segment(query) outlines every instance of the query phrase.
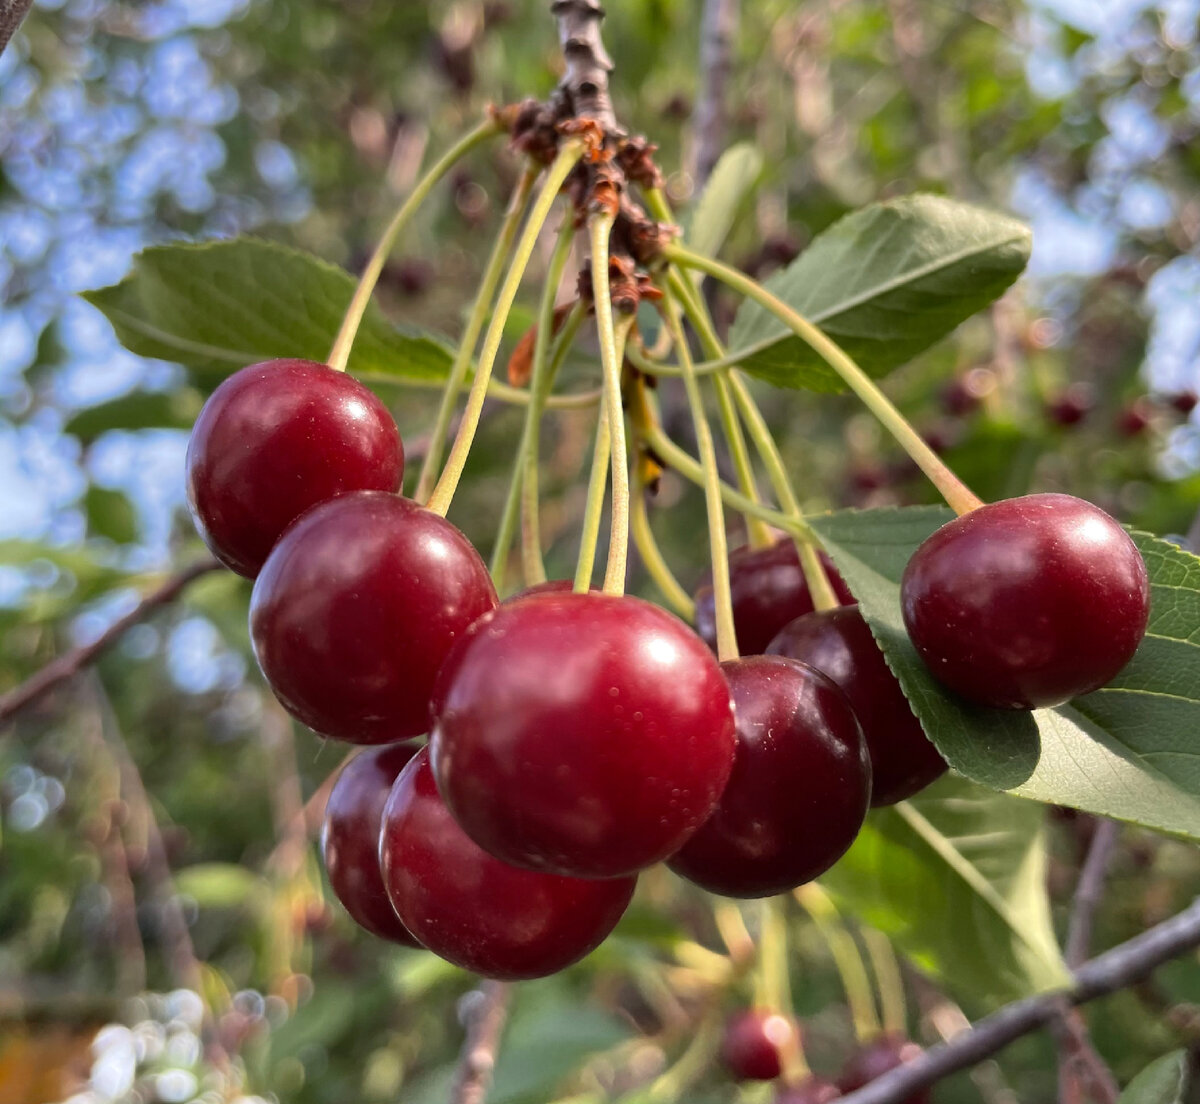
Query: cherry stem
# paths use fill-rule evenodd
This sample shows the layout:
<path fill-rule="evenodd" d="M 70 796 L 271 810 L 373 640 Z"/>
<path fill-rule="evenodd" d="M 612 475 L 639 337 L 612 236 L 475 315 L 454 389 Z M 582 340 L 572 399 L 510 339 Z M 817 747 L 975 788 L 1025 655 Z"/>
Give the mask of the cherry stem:
<path fill-rule="evenodd" d="M 719 412 L 724 434 L 742 493 L 755 502 L 761 501 L 744 435 L 732 398 L 727 377 L 719 372 L 714 379 Z M 694 295 L 695 290 L 688 279 L 674 268 L 667 271 L 671 288 L 679 299 L 688 318 L 696 329 L 704 346 L 710 350 L 720 347 L 720 342 L 705 311 Z M 746 518 L 749 545 L 754 548 L 766 547 L 773 542 L 769 530 L 760 518 Z"/>
<path fill-rule="evenodd" d="M 525 468 L 521 488 L 521 543 L 523 578 L 527 586 L 546 581 L 546 572 L 542 556 L 540 526 L 540 428 L 541 416 L 530 422 L 530 439 L 524 458 Z M 578 302 L 563 323 L 544 381 L 538 379 L 536 366 L 533 379 L 538 388 L 538 405 L 543 408 L 551 387 L 573 343 L 585 316 L 584 308 Z"/>
<path fill-rule="evenodd" d="M 817 353 L 864 403 L 932 482 L 955 512 L 962 515 L 981 506 L 982 502 L 940 459 L 878 387 L 841 348 L 818 328 L 748 276 L 723 263 L 703 256 L 678 245 L 670 244 L 664 248 L 664 256 L 672 262 L 712 275 L 773 314 Z"/>
<path fill-rule="evenodd" d="M 907 1013 L 903 981 L 897 957 L 891 941 L 884 933 L 872 928 L 863 928 L 862 934 L 874 972 L 879 992 L 884 1031 L 890 1034 L 901 1034 L 907 1031 Z"/>
<path fill-rule="evenodd" d="M 428 501 L 441 468 L 446 443 L 460 394 L 472 363 L 473 354 L 490 309 L 506 263 L 509 259 L 538 175 L 538 168 L 530 163 L 522 173 L 510 199 L 507 211 L 494 244 L 444 386 L 414 495 L 416 501 Z M 488 390 L 496 386 L 494 380 Z"/>
<path fill-rule="evenodd" d="M 517 525 L 523 485 L 529 474 L 528 453 L 533 450 L 535 474 L 538 445 L 538 427 L 552 382 L 553 371 L 548 371 L 549 353 L 551 343 L 565 357 L 566 350 L 553 336 L 553 320 L 556 298 L 573 241 L 574 231 L 572 216 L 568 210 L 548 267 L 537 322 L 537 330 L 529 386 L 531 401 L 527 406 L 520 441 L 515 455 L 512 473 L 498 531 L 494 542 L 490 570 L 494 582 L 498 589 L 503 589 L 505 569 Z M 532 582 L 544 581 L 544 568 L 541 576 Z"/>
<path fill-rule="evenodd" d="M 546 173 L 542 189 L 534 203 L 513 255 L 508 273 L 498 294 L 495 310 L 485 336 L 475 375 L 461 422 L 444 469 L 427 503 L 429 509 L 442 516 L 446 515 L 462 475 L 479 422 L 506 323 L 522 279 L 557 195 L 582 154 L 583 144 L 576 140 L 564 144 Z"/>
<path fill-rule="evenodd" d="M 695 608 L 694 603 L 673 573 L 662 552 L 655 537 L 649 520 L 647 503 L 648 493 L 642 473 L 642 467 L 648 461 L 641 458 L 634 460 L 634 473 L 632 483 L 630 525 L 633 540 L 647 572 L 669 604 L 686 621 L 695 622 Z"/>
<path fill-rule="evenodd" d="M 609 413 L 606 405 L 601 407 L 598 420 L 580 541 L 580 547 L 573 587 L 575 593 L 586 593 L 590 588 L 608 480 L 611 445 L 611 435 L 608 425 Z"/>
<path fill-rule="evenodd" d="M 590 215 L 588 226 L 592 254 L 591 263 L 594 302 L 602 363 L 608 427 L 611 438 L 610 456 L 612 491 L 609 550 L 603 587 L 605 594 L 624 594 L 629 540 L 629 492 L 628 461 L 621 387 L 621 373 L 627 336 L 635 317 L 627 313 L 615 327 L 611 300 L 609 242 L 614 221 L 612 214 L 603 212 Z"/>
<path fill-rule="evenodd" d="M 383 268 L 398 238 L 436 185 L 456 163 L 478 146 L 501 133 L 503 129 L 495 119 L 487 119 L 460 139 L 442 156 L 417 184 L 396 213 L 380 239 L 361 276 L 332 347 L 327 364 L 337 371 L 346 371 L 353 343 Z"/>
<path fill-rule="evenodd" d="M 586 410 L 597 406 L 603 399 L 602 389 L 596 389 L 570 394 L 550 395 L 543 404 L 546 410 Z M 384 373 L 365 372 L 354 374 L 361 382 L 384 386 L 424 389 L 436 388 L 445 391 L 445 382 L 433 380 L 403 379 Z M 532 400 L 531 392 L 526 388 L 515 387 L 492 379 L 489 384 L 487 397 L 511 405 L 528 406 Z"/>
<path fill-rule="evenodd" d="M 761 1006 L 791 1019 L 794 1011 L 789 972 L 788 929 L 784 898 L 765 898 L 760 901 L 760 937 L 758 971 L 758 989 L 761 999 Z M 790 1035 L 788 1043 L 782 1049 L 783 1078 L 786 1083 L 795 1084 L 810 1074 L 799 1030 Z"/>
<path fill-rule="evenodd" d="M 794 895 L 813 921 L 828 946 L 844 988 L 856 1037 L 860 1043 L 868 1041 L 879 1035 L 879 1019 L 872 996 L 869 977 L 857 946 L 828 895 L 814 882 L 795 889 Z"/>
<path fill-rule="evenodd" d="M 691 412 L 704 476 L 704 490 L 710 543 L 718 657 L 721 662 L 738 659 L 738 648 L 734 621 L 728 555 L 728 546 L 716 453 L 699 383 L 691 369 L 691 356 L 682 327 L 673 291 L 669 288 L 664 291 L 663 313 L 673 334 L 680 363 L 684 370 L 684 383 Z"/>

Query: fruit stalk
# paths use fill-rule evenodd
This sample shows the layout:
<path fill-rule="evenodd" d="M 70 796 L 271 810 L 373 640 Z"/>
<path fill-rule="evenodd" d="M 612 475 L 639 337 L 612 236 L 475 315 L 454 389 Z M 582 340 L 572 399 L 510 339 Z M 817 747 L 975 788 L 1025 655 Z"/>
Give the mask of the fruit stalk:
<path fill-rule="evenodd" d="M 631 512 L 630 523 L 633 540 L 648 573 L 668 602 L 681 617 L 691 623 L 695 621 L 695 605 L 674 574 L 665 559 L 655 537 L 649 520 L 647 506 L 647 489 L 641 473 L 646 460 L 638 458 L 635 462 L 631 500 Z"/>
<path fill-rule="evenodd" d="M 477 1003 L 466 1012 L 467 1034 L 459 1060 L 450 1097 L 450 1104 L 483 1104 L 490 1084 L 495 1063 L 495 1056 L 506 1019 L 512 988 L 510 984 L 497 981 L 484 981 L 477 992 L 472 995 Z"/>
<path fill-rule="evenodd" d="M 431 494 L 443 457 L 445 445 L 460 393 L 470 367 L 476 344 L 482 331 L 506 262 L 510 255 L 537 176 L 537 168 L 530 165 L 523 172 L 515 188 L 507 211 L 486 266 L 444 387 L 414 496 L 419 501 L 426 501 Z"/>
<path fill-rule="evenodd" d="M 463 471 L 477 428 L 506 322 L 538 238 L 562 185 L 582 155 L 584 145 L 576 140 L 565 143 L 546 173 L 542 189 L 535 202 L 515 250 L 508 274 L 499 292 L 491 322 L 487 331 L 462 420 L 444 470 L 427 503 L 430 510 L 443 516 L 447 513 Z"/>
<path fill-rule="evenodd" d="M 611 433 L 608 426 L 609 414 L 607 406 L 602 405 L 597 423 L 595 440 L 580 539 L 580 547 L 573 588 L 576 593 L 586 593 L 590 588 L 607 485 L 611 444 Z"/>
<path fill-rule="evenodd" d="M 664 255 L 669 261 L 712 275 L 774 315 L 824 359 L 885 427 L 932 482 L 955 512 L 962 516 L 983 504 L 937 456 L 875 384 L 841 348 L 814 325 L 748 276 L 722 263 L 673 244 L 664 247 Z"/>
<path fill-rule="evenodd" d="M 479 145 L 502 132 L 501 124 L 495 119 L 489 118 L 463 137 L 443 155 L 419 182 L 394 216 L 378 243 L 361 276 L 329 355 L 328 365 L 339 372 L 346 369 L 355 337 L 387 258 L 400 235 L 436 185 L 457 162 Z"/>

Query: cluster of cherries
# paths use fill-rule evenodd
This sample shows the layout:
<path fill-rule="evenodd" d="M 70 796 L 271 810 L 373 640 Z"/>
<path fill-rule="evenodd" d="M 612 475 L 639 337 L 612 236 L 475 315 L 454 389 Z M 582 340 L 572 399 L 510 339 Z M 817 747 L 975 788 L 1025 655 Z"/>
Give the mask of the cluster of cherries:
<path fill-rule="evenodd" d="M 824 873 L 851 845 L 869 809 L 914 794 L 944 771 L 841 577 L 827 564 L 842 607 L 816 612 L 792 544 L 736 551 L 730 562 L 735 628 L 743 658 L 717 663 L 711 586 L 696 595 L 701 636 L 658 606 L 634 597 L 572 593 L 568 583 L 547 584 L 500 603 L 482 559 L 463 534 L 438 514 L 400 495 L 404 454 L 395 422 L 373 393 L 343 373 L 312 361 L 278 360 L 247 367 L 220 384 L 197 420 L 187 457 L 189 502 L 202 535 L 222 562 L 254 580 L 249 626 L 257 661 L 276 696 L 293 715 L 327 738 L 374 746 L 346 764 L 330 795 L 322 848 L 334 891 L 362 926 L 390 940 L 420 945 L 480 975 L 513 980 L 550 974 L 585 956 L 610 933 L 630 901 L 638 872 L 661 861 L 704 889 L 739 898 L 783 893 Z M 916 646 L 938 679 L 973 702 L 1011 709 L 1057 703 L 1104 684 L 1127 662 L 1145 630 L 1148 591 L 1144 563 L 1126 533 L 1101 510 L 1064 495 L 1036 495 L 979 508 L 938 531 L 911 559 L 903 585 L 904 618 Z"/>
<path fill-rule="evenodd" d="M 726 1023 L 721 1044 L 721 1059 L 728 1073 L 737 1081 L 773 1081 L 784 1075 L 787 1051 L 795 1046 L 799 1029 L 792 1019 L 779 1013 L 756 1009 L 747 1009 L 732 1015 Z M 849 1060 L 836 1081 L 811 1074 L 796 1083 L 780 1085 L 773 1104 L 828 1104 L 920 1056 L 923 1048 L 898 1033 L 883 1032 L 861 1047 Z M 902 1104 L 929 1104 L 928 1091 L 920 1091 L 905 1098 Z"/>

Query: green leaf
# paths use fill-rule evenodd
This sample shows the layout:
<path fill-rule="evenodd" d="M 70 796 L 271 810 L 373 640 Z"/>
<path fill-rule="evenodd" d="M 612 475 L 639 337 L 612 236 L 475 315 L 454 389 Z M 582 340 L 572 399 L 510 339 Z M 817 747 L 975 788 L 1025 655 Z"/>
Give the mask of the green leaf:
<path fill-rule="evenodd" d="M 907 637 L 901 614 L 899 584 L 905 564 L 921 542 L 954 515 L 938 506 L 847 512 L 814 519 L 813 523 L 853 593 L 926 732 L 952 767 L 980 784 L 1046 802 L 1064 805 L 1200 840 L 1200 761 L 1193 742 L 1200 725 L 1200 558 L 1147 534 L 1132 533 L 1150 573 L 1152 600 L 1148 635 L 1129 665 L 1108 687 L 1060 707 L 1024 712 L 975 707 L 947 694 L 932 678 Z"/>
<path fill-rule="evenodd" d="M 1141 1071 L 1127 1086 L 1120 1096 L 1117 1104 L 1185 1104 L 1191 1098 L 1190 1094 L 1195 1078 L 1193 1064 L 1185 1050 L 1178 1050 L 1160 1058 Z"/>
<path fill-rule="evenodd" d="M 1054 934 L 1046 888 L 1044 810 L 1036 804 L 987 791 L 963 779 L 949 775 L 909 801 L 872 813 L 853 847 L 821 881 L 845 909 L 890 936 L 913 961 L 942 981 L 962 999 L 990 1004 L 1065 985 L 1069 980 Z"/>
<path fill-rule="evenodd" d="M 125 492 L 90 484 L 85 494 L 84 503 L 89 535 L 101 536 L 119 544 L 129 543 L 136 539 L 138 532 L 136 511 Z"/>
<path fill-rule="evenodd" d="M 257 875 L 245 868 L 234 864 L 214 862 L 194 865 L 184 868 L 177 873 L 174 880 L 177 892 L 192 897 L 200 908 L 238 908 L 255 903 L 255 898 L 266 889 L 266 885 Z"/>
<path fill-rule="evenodd" d="M 106 432 L 113 430 L 133 431 L 154 428 L 190 429 L 202 405 L 203 398 L 195 389 L 186 387 L 162 392 L 136 391 L 82 410 L 68 419 L 64 426 L 65 432 L 79 438 L 82 444 L 87 445 Z"/>
<path fill-rule="evenodd" d="M 686 236 L 691 248 L 707 256 L 717 256 L 733 226 L 740 208 L 758 180 L 763 168 L 763 157 L 757 147 L 750 143 L 738 143 L 726 150 L 718 161 L 688 221 Z M 697 284 L 703 280 L 703 274 L 696 274 Z"/>
<path fill-rule="evenodd" d="M 121 343 L 135 354 L 183 363 L 210 385 L 244 365 L 276 357 L 297 357 L 325 361 L 357 282 L 348 273 L 313 256 L 260 239 L 243 237 L 210 243 L 155 246 L 137 254 L 131 274 L 118 284 L 84 294 L 111 321 Z M 398 382 L 438 382 L 445 378 L 453 355 L 442 338 L 411 328 L 395 328 L 372 303 L 364 317 L 349 364 L 351 373 L 392 378 Z"/>
<path fill-rule="evenodd" d="M 969 317 L 999 297 L 1016 279 L 1029 260 L 1031 231 L 1011 218 L 936 196 L 916 195 L 870 206 L 845 217 L 815 239 L 791 265 L 768 279 L 766 287 L 835 340 L 870 376 L 878 378 L 933 345 Z M 742 367 L 776 386 L 834 392 L 845 389 L 836 374 L 772 314 L 749 300 L 741 305 L 730 335 L 730 352 L 743 354 Z"/>

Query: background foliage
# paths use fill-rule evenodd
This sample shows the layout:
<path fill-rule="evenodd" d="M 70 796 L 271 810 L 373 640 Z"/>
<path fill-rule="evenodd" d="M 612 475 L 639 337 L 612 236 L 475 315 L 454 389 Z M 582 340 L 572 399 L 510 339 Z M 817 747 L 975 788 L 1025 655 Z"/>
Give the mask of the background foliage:
<path fill-rule="evenodd" d="M 557 48 L 543 0 L 449 4 L 259 0 L 52 0 L 39 6 L 0 62 L 0 692 L 127 610 L 137 589 L 202 551 L 181 509 L 185 431 L 205 395 L 237 362 L 226 356 L 184 371 L 152 340 L 123 351 L 109 323 L 76 293 L 116 284 L 90 301 L 118 305 L 133 254 L 147 244 L 255 233 L 263 238 L 261 283 L 285 298 L 300 286 L 282 247 L 300 247 L 354 272 L 426 158 L 476 119 L 484 103 L 546 93 L 557 78 Z M 759 2 L 744 3 L 730 90 L 730 135 L 762 152 L 755 189 L 735 216 L 724 255 L 764 278 L 850 209 L 920 190 L 1015 213 L 1034 227 L 1032 267 L 1013 293 L 889 378 L 889 393 L 983 498 L 1059 488 L 1091 498 L 1141 530 L 1186 536 L 1200 507 L 1200 427 L 1159 399 L 1198 382 L 1200 17 L 1193 1 Z M 190 1100 L 220 1073 L 196 1043 L 207 1003 L 247 1092 L 298 1102 L 440 1099 L 460 1034 L 453 1008 L 471 979 L 425 955 L 390 949 L 360 935 L 325 896 L 312 852 L 296 834 L 296 813 L 340 758 L 269 704 L 248 654 L 245 583 L 212 574 L 75 684 L 25 715 L 0 738 L 0 1101 L 61 1100 L 90 1069 L 92 1100 L 129 1099 L 135 1069 L 143 1099 Z M 838 905 L 908 955 L 910 1030 L 929 1042 L 955 1021 L 1061 977 L 1056 951 L 1090 819 L 991 794 L 956 779 L 915 804 L 920 820 L 884 813 L 827 882 Z M 750 981 L 725 975 L 706 900 L 656 871 L 613 941 L 568 975 L 521 988 L 493 1098 L 499 1104 L 631 1090 L 677 1056 L 711 999 L 732 1007 L 751 998 Z M 382 311 L 453 336 L 517 166 L 500 152 L 474 158 L 435 199 L 385 274 Z M 678 206 L 694 200 L 692 110 L 698 77 L 695 3 L 613 3 L 605 34 L 619 66 L 614 85 L 621 117 L 659 142 Z M 849 396 L 760 392 L 809 507 L 932 503 L 935 498 Z M 1172 1046 L 1197 1041 L 1200 964 L 1189 958 L 1090 1013 L 1092 1035 L 1123 1083 Z M 1106 946 L 1169 914 L 1200 889 L 1194 848 L 1135 828 L 1123 831 L 1096 940 Z M 833 1068 L 851 1045 L 847 1008 L 827 947 L 795 911 L 791 986 L 817 1068 Z M 559 414 L 545 451 L 551 571 L 568 574 L 592 427 L 588 415 Z M 486 550 L 498 516 L 517 413 L 490 409 L 453 517 Z M 1053 1100 L 1055 1063 L 1047 1040 L 1027 1039 L 975 1077 L 946 1083 L 939 1100 Z M 653 511 L 655 530 L 685 581 L 701 572 L 702 498 L 667 472 Z M 428 425 L 436 393 L 398 381 L 392 335 L 381 320 L 359 366 L 392 404 L 410 446 Z M 683 398 L 669 381 L 661 390 L 669 430 L 689 442 Z M 706 1070 L 694 1104 L 734 1100 L 740 1091 Z M 431 344 L 411 364 L 407 376 L 436 378 L 446 354 Z M 567 368 L 571 387 L 594 384 L 599 367 L 585 354 Z M 1049 415 L 1065 396 L 1091 407 L 1073 427 Z M 209 331 L 230 305 L 191 300 Z M 514 341 L 532 316 L 528 297 L 511 325 Z M 245 354 L 271 354 L 269 333 Z"/>

